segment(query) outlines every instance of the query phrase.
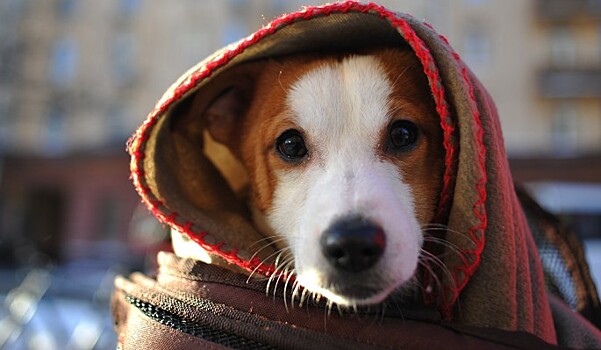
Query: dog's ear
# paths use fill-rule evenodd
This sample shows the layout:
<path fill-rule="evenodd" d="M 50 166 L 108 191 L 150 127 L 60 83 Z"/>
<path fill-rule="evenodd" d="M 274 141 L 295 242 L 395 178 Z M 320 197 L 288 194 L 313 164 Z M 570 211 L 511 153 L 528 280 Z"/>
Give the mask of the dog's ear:
<path fill-rule="evenodd" d="M 232 153 L 238 155 L 239 151 L 241 133 L 244 131 L 243 127 L 244 121 L 254 97 L 255 86 L 263 67 L 262 62 L 253 62 L 244 64 L 231 68 L 228 72 L 224 72 L 215 85 L 218 89 L 213 96 L 215 96 L 208 104 L 203 113 L 206 129 L 215 141 L 224 145 L 229 148 Z"/>
<path fill-rule="evenodd" d="M 233 86 L 229 87 L 213 100 L 205 112 L 206 127 L 212 138 L 216 141 L 227 146 L 234 152 L 236 148 L 234 146 L 244 118 L 249 106 L 250 100 L 249 96 L 251 83 L 247 83 L 246 86 Z"/>
<path fill-rule="evenodd" d="M 231 153 L 239 152 L 232 148 L 232 142 L 238 142 L 236 135 L 243 128 L 237 124 L 245 120 L 254 87 L 254 78 L 263 66 L 259 63 L 244 63 L 222 72 L 216 72 L 193 93 L 174 104 L 161 122 L 169 124 L 159 130 L 160 134 L 155 137 L 154 153 L 149 155 L 147 159 L 154 161 L 147 171 L 152 172 L 148 186 L 154 186 L 165 206 L 170 210 L 179 214 L 178 218 L 186 218 L 197 227 L 210 233 L 220 241 L 236 243 L 241 247 L 248 247 L 262 238 L 248 219 L 250 215 L 246 199 L 238 195 L 238 191 L 246 186 L 247 178 L 247 171 L 238 159 Z"/>
<path fill-rule="evenodd" d="M 164 141 L 164 161 L 170 163 L 170 168 L 174 170 L 173 178 L 180 189 L 182 198 L 204 210 L 224 210 L 246 215 L 245 203 L 238 201 L 235 192 L 244 186 L 246 181 L 246 173 L 239 161 L 240 134 L 243 129 L 241 124 L 245 119 L 252 98 L 255 82 L 263 66 L 260 62 L 241 64 L 215 76 L 195 93 L 175 105 L 171 110 L 170 135 L 160 140 Z"/>

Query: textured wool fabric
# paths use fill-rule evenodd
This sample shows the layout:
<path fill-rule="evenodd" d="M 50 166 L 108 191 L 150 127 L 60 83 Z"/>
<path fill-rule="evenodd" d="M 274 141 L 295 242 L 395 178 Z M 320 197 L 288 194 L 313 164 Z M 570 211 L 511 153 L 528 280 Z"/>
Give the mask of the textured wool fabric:
<path fill-rule="evenodd" d="M 524 213 L 516 196 L 506 157 L 497 111 L 489 94 L 447 42 L 428 25 L 405 14 L 394 13 L 376 5 L 345 2 L 306 9 L 281 17 L 252 35 L 217 52 L 188 71 L 167 91 L 132 139 L 130 145 L 132 177 L 138 191 L 155 216 L 205 249 L 220 264 L 269 276 L 275 268 L 266 259 L 272 251 L 266 249 L 253 258 L 248 248 L 263 237 L 249 220 L 248 209 L 237 191 L 244 186 L 244 171 L 227 152 L 206 152 L 207 148 L 215 149 L 205 131 L 206 122 L 201 116 L 211 100 L 225 90 L 221 78 L 231 73 L 238 64 L 259 59 L 310 52 L 352 52 L 370 47 L 410 47 L 420 61 L 428 79 L 444 135 L 445 168 L 438 220 L 450 227 L 445 237 L 451 244 L 439 253 L 450 273 L 438 273 L 442 286 L 423 271 L 425 283 L 432 283 L 423 296 L 424 304 L 438 309 L 445 319 L 458 326 L 495 328 L 503 330 L 528 332 L 554 345 L 560 339 L 563 345 L 580 344 L 554 322 L 544 283 L 541 263 Z M 601 336 L 594 327 L 590 329 L 587 345 L 601 345 Z M 570 317 L 565 313 L 556 313 L 556 317 Z M 459 247 L 461 254 L 457 254 L 454 247 Z"/>
<path fill-rule="evenodd" d="M 283 290 L 265 297 L 263 284 L 257 280 L 247 282 L 246 276 L 190 259 L 181 259 L 169 253 L 158 253 L 159 270 L 155 279 L 136 273 L 127 279 L 120 277 L 116 278 L 112 305 L 119 345 L 123 349 L 211 348 L 260 349 L 425 349 L 560 349 L 529 333 L 488 328 L 459 326 L 444 322 L 436 311 L 420 305 L 405 305 L 389 311 L 384 315 L 365 313 L 339 315 L 336 311 L 329 314 L 323 305 L 287 306 L 283 303 Z"/>

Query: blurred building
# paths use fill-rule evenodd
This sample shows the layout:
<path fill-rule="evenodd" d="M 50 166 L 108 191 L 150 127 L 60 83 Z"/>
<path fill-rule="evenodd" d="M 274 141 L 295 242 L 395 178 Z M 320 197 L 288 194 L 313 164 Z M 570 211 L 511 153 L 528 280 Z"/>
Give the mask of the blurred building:
<path fill-rule="evenodd" d="M 124 151 L 126 139 L 141 122 L 165 89 L 186 69 L 218 48 L 243 37 L 279 15 L 320 1 L 239 0 L 183 1 L 172 2 L 153 0 L 4 0 L 0 5 L 0 250 L 17 252 L 16 248 L 42 251 L 51 256 L 67 258 L 90 255 L 101 245 L 112 251 L 115 242 L 133 245 L 126 235 L 138 200 L 128 178 L 128 158 Z M 426 20 L 447 37 L 495 98 L 501 117 L 512 167 L 517 178 L 534 184 L 533 189 L 543 201 L 556 202 L 558 192 L 562 203 L 587 203 L 554 208 L 557 212 L 577 218 L 576 223 L 586 222 L 586 232 L 601 231 L 601 31 L 601 0 L 381 0 L 381 4 Z"/>
<path fill-rule="evenodd" d="M 539 200 L 552 210 L 561 214 L 584 236 L 601 237 L 601 0 L 537 0 L 533 5 L 535 15 L 534 19 L 535 37 L 533 41 L 543 43 L 537 57 L 535 75 L 536 90 L 535 102 L 538 110 L 546 119 L 546 149 L 551 151 L 528 159 L 516 158 L 512 164 L 521 179 L 534 182 L 531 187 L 538 195 Z"/>
<path fill-rule="evenodd" d="M 1 154 L 0 248 L 3 257 L 21 262 L 32 257 L 47 260 L 70 259 L 105 254 L 123 254 L 122 246 L 132 213 L 138 201 L 127 176 L 128 158 L 124 151 L 124 143 L 133 126 L 133 118 L 127 118 L 128 92 L 134 77 L 126 70 L 134 58 L 110 49 L 119 41 L 119 28 L 128 26 L 123 13 L 127 10 L 125 2 L 112 8 L 108 1 L 96 3 L 66 0 L 40 1 L 14 1 L 7 6 L 12 23 L 1 22 L 2 31 L 10 29 L 10 42 L 15 42 L 14 47 L 4 47 L 1 57 L 16 57 L 9 63 L 8 70 L 13 73 L 9 111 L 0 114 Z"/>
<path fill-rule="evenodd" d="M 174 2 L 143 0 L 7 0 L 0 3 L 0 257 L 7 258 L 39 256 L 55 259 L 71 259 L 94 256 L 127 256 L 127 252 L 145 245 L 144 238 L 157 233 L 139 214 L 134 215 L 139 199 L 129 180 L 129 158 L 125 152 L 126 141 L 169 85 L 192 65 L 220 47 L 244 37 L 280 13 L 300 8 L 300 3 L 260 0 L 250 5 L 245 1 L 186 1 Z"/>

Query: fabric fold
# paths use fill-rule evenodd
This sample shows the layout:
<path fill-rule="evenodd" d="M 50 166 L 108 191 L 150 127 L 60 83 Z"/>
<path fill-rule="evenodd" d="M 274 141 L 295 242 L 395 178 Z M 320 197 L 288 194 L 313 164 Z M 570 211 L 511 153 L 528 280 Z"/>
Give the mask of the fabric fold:
<path fill-rule="evenodd" d="M 216 147 L 205 131 L 206 121 L 199 116 L 210 101 L 223 92 L 223 77 L 234 73 L 240 63 L 311 52 L 357 52 L 370 47 L 410 47 L 420 61 L 429 84 L 444 137 L 445 167 L 437 221 L 448 228 L 443 237 L 449 243 L 439 255 L 446 268 L 436 272 L 442 282 L 436 286 L 436 280 L 423 271 L 424 293 L 421 297 L 425 306 L 435 308 L 453 325 L 497 329 L 530 333 L 553 345 L 559 339 L 570 345 L 570 336 L 563 334 L 552 314 L 540 260 L 526 217 L 516 195 L 506 156 L 497 110 L 490 95 L 445 39 L 430 26 L 406 14 L 395 13 L 377 5 L 346 1 L 303 10 L 282 16 L 250 36 L 219 51 L 189 70 L 168 89 L 130 142 L 132 180 L 139 194 L 156 217 L 208 252 L 213 259 L 236 270 L 245 270 L 268 277 L 274 272 L 268 248 L 254 256 L 250 247 L 265 236 L 251 220 L 240 190 L 245 184 L 246 172 L 227 151 L 207 152 Z M 601 334 L 590 336 L 601 344 Z"/>

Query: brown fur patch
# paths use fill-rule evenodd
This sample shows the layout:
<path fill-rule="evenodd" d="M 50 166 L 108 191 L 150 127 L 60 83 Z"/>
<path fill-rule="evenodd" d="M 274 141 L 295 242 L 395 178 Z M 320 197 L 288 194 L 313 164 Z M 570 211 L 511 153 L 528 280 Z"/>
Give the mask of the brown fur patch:
<path fill-rule="evenodd" d="M 405 181 L 412 188 L 417 219 L 423 225 L 432 221 L 438 205 L 442 183 L 444 164 L 444 153 L 442 145 L 443 135 L 435 105 L 427 80 L 420 63 L 411 51 L 383 50 L 375 54 L 381 60 L 389 78 L 393 83 L 393 91 L 389 101 L 394 120 L 409 120 L 419 127 L 419 135 L 415 147 L 405 152 L 389 153 L 384 148 L 380 150 L 381 156 L 396 164 Z M 388 130 L 383 130 L 381 145 L 385 145 L 389 137 Z"/>
<path fill-rule="evenodd" d="M 300 129 L 292 120 L 285 101 L 292 85 L 308 72 L 331 58 L 318 58 L 315 54 L 278 60 L 271 60 L 266 62 L 262 74 L 258 77 L 255 87 L 255 94 L 243 127 L 243 133 L 241 139 L 240 152 L 242 159 L 248 170 L 251 183 L 251 197 L 253 205 L 262 212 L 266 212 L 271 208 L 276 184 L 275 174 L 303 164 L 293 165 L 284 161 L 277 155 L 276 146 L 276 141 L 279 135 L 289 129 Z"/>
<path fill-rule="evenodd" d="M 276 174 L 303 165 L 286 163 L 277 155 L 276 140 L 281 133 L 289 129 L 301 129 L 293 122 L 286 104 L 287 95 L 292 85 L 308 72 L 322 65 L 334 64 L 349 54 L 316 55 L 312 54 L 263 61 L 248 64 L 255 75 L 246 116 L 236 125 L 235 140 L 230 140 L 229 145 L 233 152 L 241 159 L 247 170 L 250 183 L 252 205 L 264 213 L 271 208 L 276 185 Z M 396 164 L 403 178 L 412 188 L 418 220 L 422 225 L 431 221 L 436 210 L 441 189 L 443 164 L 442 132 L 439 120 L 426 78 L 419 62 L 410 50 L 383 49 L 364 53 L 374 55 L 379 58 L 393 85 L 393 90 L 389 101 L 394 120 L 403 119 L 411 121 L 419 127 L 420 135 L 416 146 L 408 152 L 388 153 L 385 148 L 387 141 L 389 130 L 382 130 L 381 141 L 382 148 L 378 152 L 381 157 Z M 304 141 L 311 142 L 308 136 Z"/>

